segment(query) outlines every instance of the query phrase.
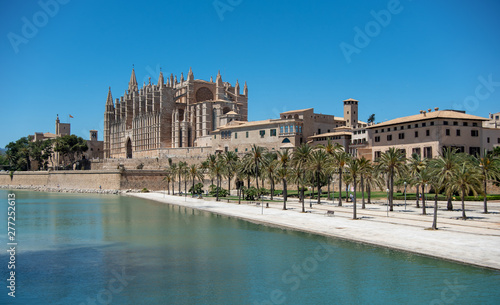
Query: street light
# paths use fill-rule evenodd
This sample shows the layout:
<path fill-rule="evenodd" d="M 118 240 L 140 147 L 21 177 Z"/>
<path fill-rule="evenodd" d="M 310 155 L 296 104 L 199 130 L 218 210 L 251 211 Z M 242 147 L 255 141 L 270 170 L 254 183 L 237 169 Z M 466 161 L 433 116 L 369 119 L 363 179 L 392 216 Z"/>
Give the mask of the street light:
<path fill-rule="evenodd" d="M 389 209 L 389 191 L 391 190 L 387 189 L 386 188 L 387 196 L 387 218 L 389 214 L 388 215 Z"/>
<path fill-rule="evenodd" d="M 404 188 L 405 200 L 405 212 L 406 210 L 406 202 L 407 204 L 406 199 L 406 193 L 407 183 L 405 180 L 404 184 Z"/>

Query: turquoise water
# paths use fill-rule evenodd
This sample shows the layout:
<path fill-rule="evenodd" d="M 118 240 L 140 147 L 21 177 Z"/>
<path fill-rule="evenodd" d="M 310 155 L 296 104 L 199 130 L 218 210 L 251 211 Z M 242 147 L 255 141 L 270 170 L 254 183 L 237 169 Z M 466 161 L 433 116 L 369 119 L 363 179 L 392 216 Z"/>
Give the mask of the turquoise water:
<path fill-rule="evenodd" d="M 312 235 L 262 226 L 223 216 L 132 198 L 110 195 L 81 195 L 12 191 L 16 196 L 16 237 L 18 242 L 16 256 L 16 298 L 9 297 L 7 286 L 9 256 L 4 250 L 0 256 L 0 276 L 4 280 L 0 294 L 0 304 L 500 304 L 500 272 L 472 267 L 391 250 Z M 0 189 L 0 227 L 4 232 L 0 241 L 3 248 L 7 250 L 7 191 Z"/>

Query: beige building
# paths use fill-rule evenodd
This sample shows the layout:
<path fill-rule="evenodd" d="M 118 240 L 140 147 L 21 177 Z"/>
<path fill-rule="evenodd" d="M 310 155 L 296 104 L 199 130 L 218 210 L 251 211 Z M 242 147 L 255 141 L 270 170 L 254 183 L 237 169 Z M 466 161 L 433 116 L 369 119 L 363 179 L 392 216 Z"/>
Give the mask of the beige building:
<path fill-rule="evenodd" d="M 329 142 L 341 144 L 346 150 L 357 155 L 357 148 L 351 151 L 350 146 L 354 143 L 352 137 L 354 131 L 359 135 L 355 141 L 359 148 L 367 145 L 366 123 L 358 121 L 358 101 L 351 99 L 343 101 L 344 109 L 344 117 L 315 113 L 313 108 L 283 112 L 278 119 L 248 122 L 243 122 L 235 120 L 213 131 L 211 142 L 215 151 L 232 151 L 243 153 L 250 151 L 253 144 L 264 147 L 271 151 L 276 151 L 282 149 L 294 148 L 306 142 L 314 146 L 319 145 L 325 145 Z"/>
<path fill-rule="evenodd" d="M 172 73 L 166 83 L 161 72 L 159 77 L 158 84 L 144 84 L 142 88 L 138 87 L 134 69 L 131 74 L 127 92 L 113 103 L 111 88 L 108 93 L 104 118 L 104 146 L 106 158 L 123 158 L 158 157 L 164 155 L 166 150 L 172 148 L 181 148 L 204 147 L 211 145 L 210 139 L 214 130 L 234 120 L 241 121 L 247 121 L 248 105 L 248 88 L 245 82 L 242 94 L 238 81 L 233 85 L 223 81 L 219 71 L 216 81 L 195 80 L 191 68 L 185 81 L 182 73 L 179 81 Z"/>
<path fill-rule="evenodd" d="M 438 156 L 446 146 L 456 148 L 460 151 L 475 155 L 481 154 L 484 147 L 483 142 L 483 137 L 484 131 L 481 124 L 488 119 L 472 115 L 467 114 L 463 111 L 449 110 L 440 110 L 436 107 L 434 110 L 420 111 L 420 114 L 399 118 L 370 126 L 366 127 L 368 131 L 368 141 L 372 151 L 372 157 L 375 161 L 380 155 L 391 147 L 397 148 L 403 151 L 408 159 L 414 153 L 421 155 L 422 157 L 431 158 Z"/>

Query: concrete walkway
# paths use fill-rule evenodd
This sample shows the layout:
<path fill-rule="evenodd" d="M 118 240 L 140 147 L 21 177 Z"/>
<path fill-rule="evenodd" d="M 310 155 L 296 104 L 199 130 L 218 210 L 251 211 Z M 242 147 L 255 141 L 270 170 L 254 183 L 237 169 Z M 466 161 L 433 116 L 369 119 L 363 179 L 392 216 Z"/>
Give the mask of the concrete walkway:
<path fill-rule="evenodd" d="M 447 211 L 445 202 L 439 202 L 438 219 L 438 230 L 429 230 L 432 224 L 434 202 L 428 202 L 427 215 L 422 215 L 422 209 L 415 209 L 415 201 L 407 202 L 406 210 L 403 202 L 399 201 L 395 202 L 394 211 L 387 214 L 387 207 L 384 201 L 366 205 L 366 209 L 362 210 L 358 200 L 358 220 L 352 220 L 352 202 L 345 203 L 340 207 L 330 201 L 319 205 L 312 201 L 313 208 L 308 207 L 310 203 L 307 198 L 305 204 L 307 213 L 301 213 L 301 205 L 296 200 L 287 202 L 287 210 L 282 210 L 282 203 L 271 203 L 269 208 L 262 209 L 259 203 L 239 205 L 235 202 L 205 200 L 167 195 L 161 193 L 129 193 L 128 195 L 201 210 L 223 215 L 231 216 L 257 223 L 265 224 L 334 237 L 402 250 L 489 268 L 500 269 L 500 202 L 489 202 L 489 214 L 482 214 L 482 202 L 466 202 L 466 212 L 469 220 L 461 220 L 461 202 L 453 202 L 455 211 Z M 335 216 L 327 217 L 327 211 L 333 211 Z"/>

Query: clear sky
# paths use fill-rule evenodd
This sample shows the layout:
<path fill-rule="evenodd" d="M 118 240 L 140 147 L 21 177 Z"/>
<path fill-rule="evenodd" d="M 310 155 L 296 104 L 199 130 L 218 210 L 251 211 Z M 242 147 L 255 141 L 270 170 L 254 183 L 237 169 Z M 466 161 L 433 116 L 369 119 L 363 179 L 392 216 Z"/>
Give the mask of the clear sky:
<path fill-rule="evenodd" d="M 500 2 L 496 0 L 427 1 L 423 0 L 377 1 L 216 0 L 164 1 L 126 1 L 27 0 L 23 1 L 2 1 L 0 12 L 0 114 L 0 148 L 12 141 L 35 132 L 53 132 L 56 113 L 65 123 L 71 113 L 72 132 L 87 139 L 89 129 L 97 129 L 102 140 L 103 114 L 109 85 L 115 98 L 121 96 L 127 87 L 133 64 L 140 84 L 150 77 L 155 84 L 161 68 L 164 73 L 185 74 L 192 67 L 195 78 L 208 80 L 220 70 L 224 81 L 249 83 L 249 120 L 276 118 L 283 111 L 314 107 L 316 112 L 343 116 L 342 101 L 348 98 L 359 99 L 360 120 L 366 121 L 370 114 L 375 113 L 377 122 L 418 113 L 422 108 L 463 109 L 469 113 L 485 117 L 500 110 Z"/>

